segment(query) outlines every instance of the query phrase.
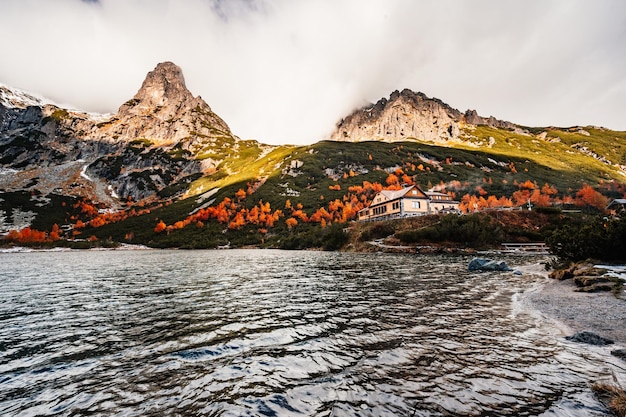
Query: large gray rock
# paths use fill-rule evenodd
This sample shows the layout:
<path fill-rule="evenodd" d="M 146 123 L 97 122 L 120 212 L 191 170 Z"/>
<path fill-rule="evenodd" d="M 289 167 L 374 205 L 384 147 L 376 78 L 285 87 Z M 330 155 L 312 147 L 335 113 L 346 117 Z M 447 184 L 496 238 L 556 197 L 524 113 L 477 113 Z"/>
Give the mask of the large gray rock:
<path fill-rule="evenodd" d="M 571 341 L 581 343 L 589 344 L 599 346 L 609 345 L 614 343 L 613 341 L 600 336 L 594 333 L 586 331 L 582 331 L 573 335 L 564 337 L 565 339 Z"/>
<path fill-rule="evenodd" d="M 495 261 L 490 259 L 478 258 L 473 258 L 468 265 L 468 269 L 471 271 L 483 270 L 486 271 L 513 271 L 504 261 Z"/>
<path fill-rule="evenodd" d="M 613 350 L 609 353 L 614 356 L 623 360 L 626 361 L 626 349 L 615 349 L 617 350 Z"/>

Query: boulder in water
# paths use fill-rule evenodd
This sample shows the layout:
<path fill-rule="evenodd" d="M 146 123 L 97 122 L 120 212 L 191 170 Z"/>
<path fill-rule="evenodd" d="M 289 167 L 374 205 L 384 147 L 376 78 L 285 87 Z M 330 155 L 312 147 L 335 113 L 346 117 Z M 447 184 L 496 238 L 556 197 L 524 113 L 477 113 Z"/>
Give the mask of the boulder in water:
<path fill-rule="evenodd" d="M 469 262 L 468 269 L 471 271 L 483 270 L 486 271 L 512 271 L 512 269 L 503 261 L 498 262 L 491 259 L 478 258 L 474 258 Z"/>
<path fill-rule="evenodd" d="M 610 351 L 611 355 L 615 356 L 625 361 L 626 361 L 626 349 L 618 349 Z"/>
<path fill-rule="evenodd" d="M 571 336 L 566 336 L 565 339 L 571 341 L 599 346 L 609 345 L 614 343 L 613 341 L 600 336 L 591 332 L 586 331 L 582 331 Z"/>

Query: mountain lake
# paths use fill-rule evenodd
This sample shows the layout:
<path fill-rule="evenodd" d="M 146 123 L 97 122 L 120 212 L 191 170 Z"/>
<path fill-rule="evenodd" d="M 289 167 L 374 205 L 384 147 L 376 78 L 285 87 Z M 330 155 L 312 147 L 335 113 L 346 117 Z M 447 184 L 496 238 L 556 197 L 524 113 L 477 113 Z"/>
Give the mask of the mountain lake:
<path fill-rule="evenodd" d="M 467 256 L 377 254 L 263 250 L 179 251 L 175 250 L 65 251 L 0 253 L 0 416 L 528 416 L 603 416 L 605 411 L 589 389 L 592 382 L 626 378 L 626 367 L 605 348 L 565 341 L 561 327 L 524 303 L 525 292 L 536 290 L 547 278 L 527 273 L 467 271 Z M 539 259 L 503 257 L 512 267 L 522 267 Z"/>

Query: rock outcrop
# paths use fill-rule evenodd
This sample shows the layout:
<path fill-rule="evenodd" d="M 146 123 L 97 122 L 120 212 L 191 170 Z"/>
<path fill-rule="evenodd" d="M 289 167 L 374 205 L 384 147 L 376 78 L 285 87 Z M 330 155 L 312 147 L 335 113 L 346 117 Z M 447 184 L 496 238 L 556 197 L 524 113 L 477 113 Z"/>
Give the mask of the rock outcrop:
<path fill-rule="evenodd" d="M 168 197 L 186 188 L 173 186 L 179 183 L 186 184 L 204 174 L 215 171 L 226 156 L 232 157 L 238 152 L 240 140 L 232 134 L 228 126 L 201 97 L 194 97 L 186 86 L 181 68 L 170 62 L 159 63 L 148 75 L 136 95 L 121 106 L 115 115 L 95 115 L 63 109 L 16 90 L 0 86 L 0 163 L 3 167 L 31 173 L 13 176 L 25 180 L 2 185 L 4 189 L 32 188 L 45 194 L 52 190 L 39 188 L 41 184 L 31 179 L 53 175 L 49 168 L 69 164 L 82 174 L 78 180 L 72 180 L 74 194 L 89 195 L 96 200 L 108 199 L 111 195 L 138 200 L 157 195 Z M 92 186 L 85 182 L 86 178 L 102 182 L 104 186 Z M 109 196 L 94 192 L 109 188 Z"/>
<path fill-rule="evenodd" d="M 626 361 L 626 349 L 620 348 L 622 349 L 617 349 L 613 350 L 609 353 L 612 353 L 610 354 L 624 361 Z"/>
<path fill-rule="evenodd" d="M 572 279 L 576 287 L 575 291 L 580 292 L 606 292 L 613 291 L 617 293 L 621 290 L 622 283 L 619 279 L 607 273 L 607 270 L 597 267 L 592 263 L 585 261 L 572 264 L 566 267 L 554 270 L 549 275 L 550 278 L 560 280 Z"/>
<path fill-rule="evenodd" d="M 230 139 L 234 138 L 227 124 L 213 112 L 207 103 L 200 97 L 194 97 L 186 86 L 181 68 L 170 62 L 165 62 L 157 65 L 155 69 L 148 74 L 136 95 L 121 106 L 116 115 L 98 127 L 99 135 L 113 137 L 119 140 L 133 140 L 139 138 L 147 138 L 157 145 L 170 145 L 185 139 L 192 141 L 205 140 Z"/>
<path fill-rule="evenodd" d="M 11 128 L 12 122 L 18 117 L 21 112 L 29 107 L 42 107 L 44 104 L 42 100 L 29 94 L 0 84 L 0 132 Z"/>
<path fill-rule="evenodd" d="M 477 258 L 473 258 L 468 265 L 468 271 L 514 271 L 503 261 L 495 261 L 491 259 Z"/>
<path fill-rule="evenodd" d="M 215 171 L 224 156 L 237 151 L 240 139 L 233 135 L 226 123 L 212 111 L 208 104 L 200 97 L 194 97 L 185 84 L 182 69 L 171 62 L 159 63 L 149 74 L 135 96 L 120 107 L 117 114 L 97 124 L 91 134 L 102 140 L 112 140 L 116 143 L 124 145 L 119 152 L 100 157 L 90 165 L 89 170 L 94 175 L 105 179 L 115 187 L 119 195 L 140 199 L 159 192 L 173 183 L 184 181 L 188 182 L 205 173 Z"/>
<path fill-rule="evenodd" d="M 376 103 L 364 107 L 355 111 L 338 123 L 330 138 L 331 140 L 356 142 L 377 140 L 388 141 L 401 141 L 412 139 L 444 144 L 450 141 L 462 141 L 461 133 L 463 128 L 468 125 L 485 125 L 493 127 L 514 130 L 519 128 L 512 123 L 498 120 L 493 117 L 485 118 L 479 116 L 475 110 L 468 110 L 464 114 L 438 99 L 428 97 L 422 93 L 405 89 L 401 91 L 394 91 L 389 99 L 383 98 Z"/>
<path fill-rule="evenodd" d="M 589 344 L 599 346 L 603 346 L 607 345 L 614 344 L 614 341 L 610 340 L 591 332 L 587 331 L 582 331 L 570 336 L 566 336 L 565 339 L 571 341 L 581 343 Z"/>

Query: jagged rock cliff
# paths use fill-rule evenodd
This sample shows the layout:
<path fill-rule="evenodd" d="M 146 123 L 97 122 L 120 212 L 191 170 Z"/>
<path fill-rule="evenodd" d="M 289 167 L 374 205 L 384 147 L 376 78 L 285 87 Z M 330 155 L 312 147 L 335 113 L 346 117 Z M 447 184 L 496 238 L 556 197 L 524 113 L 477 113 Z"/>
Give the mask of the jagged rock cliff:
<path fill-rule="evenodd" d="M 215 170 L 227 152 L 237 149 L 239 140 L 220 117 L 216 115 L 201 97 L 194 97 L 185 84 L 182 69 L 171 62 L 160 63 L 149 73 L 135 96 L 120 107 L 117 114 L 97 124 L 91 135 L 103 140 L 109 140 L 126 144 L 119 152 L 101 157 L 89 166 L 89 171 L 113 184 L 119 194 L 139 199 L 161 191 L 169 185 L 183 180 L 188 181 Z"/>
<path fill-rule="evenodd" d="M 462 113 L 436 98 L 430 98 L 420 92 L 416 93 L 405 88 L 402 92 L 394 91 L 389 99 L 383 98 L 376 103 L 364 107 L 355 111 L 338 123 L 335 130 L 331 136 L 331 140 L 356 142 L 377 140 L 388 141 L 398 141 L 410 139 L 414 139 L 438 143 L 460 140 L 461 130 L 465 125 L 488 125 L 494 127 L 515 130 L 517 125 L 490 117 L 486 118 L 481 117 L 473 110 Z"/>
<path fill-rule="evenodd" d="M 129 197 L 138 200 L 161 194 L 167 188 L 166 196 L 185 187 L 169 187 L 178 183 L 188 183 L 201 175 L 215 171 L 226 156 L 231 156 L 237 152 L 240 140 L 234 136 L 225 122 L 211 110 L 201 97 L 194 97 L 186 87 L 181 68 L 170 62 L 159 63 L 148 75 L 136 95 L 121 106 L 116 115 L 96 115 L 63 109 L 16 90 L 0 86 L 0 166 L 16 171 L 10 177 L 0 178 L 0 188 L 8 189 L 29 188 L 45 193 L 54 190 L 90 196 L 98 200 L 110 200 L 110 196 Z M 59 166 L 74 172 L 63 177 L 69 185 L 60 181 L 54 188 L 43 187 L 41 178 L 54 175 L 50 168 Z"/>
<path fill-rule="evenodd" d="M 213 112 L 207 103 L 200 97 L 194 97 L 186 86 L 181 68 L 170 62 L 159 63 L 156 68 L 148 74 L 137 94 L 130 100 L 123 104 L 116 115 L 106 122 L 98 125 L 98 133 L 102 136 L 112 137 L 118 140 L 133 140 L 139 138 L 149 138 L 157 145 L 170 145 L 185 139 L 189 140 L 206 139 L 213 140 L 227 138 L 232 139 L 233 135 L 225 122 Z"/>
<path fill-rule="evenodd" d="M 27 93 L 16 90 L 0 84 L 0 133 L 10 128 L 11 124 L 18 116 L 21 110 L 23 110 L 30 106 L 39 107 L 43 106 L 44 104 L 42 100 Z"/>
<path fill-rule="evenodd" d="M 80 171 L 79 162 L 84 158 L 89 159 L 112 151 L 114 147 L 111 143 L 81 137 L 84 133 L 84 129 L 90 130 L 95 123 L 94 117 L 83 113 L 68 111 L 17 90 L 2 86 L 0 90 L 0 167 L 11 170 L 11 175 L 0 176 L 0 189 L 20 189 L 25 183 L 32 184 L 30 188 L 37 189 L 36 184 L 51 168 L 66 165 L 76 165 Z M 40 191 L 45 193 L 51 190 L 47 188 Z M 54 188 L 64 185 L 58 184 Z"/>

